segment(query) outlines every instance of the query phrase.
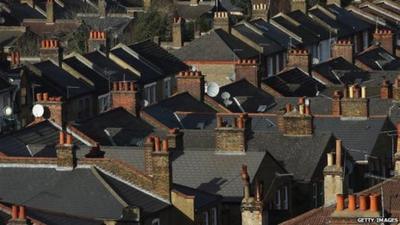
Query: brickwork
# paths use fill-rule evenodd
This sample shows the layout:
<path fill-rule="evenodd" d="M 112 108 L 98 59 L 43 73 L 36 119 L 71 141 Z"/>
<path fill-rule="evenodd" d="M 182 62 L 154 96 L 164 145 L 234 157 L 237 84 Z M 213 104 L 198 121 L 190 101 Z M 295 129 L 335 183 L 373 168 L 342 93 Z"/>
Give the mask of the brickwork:
<path fill-rule="evenodd" d="M 19 51 L 14 51 L 10 52 L 10 67 L 13 68 L 17 68 L 21 63 L 21 56 Z"/>
<path fill-rule="evenodd" d="M 113 88 L 111 93 L 112 99 L 112 108 L 115 108 L 122 107 L 129 112 L 137 116 L 139 116 L 140 104 L 140 94 L 134 81 L 119 81 L 113 83 Z"/>
<path fill-rule="evenodd" d="M 307 12 L 307 4 L 306 0 L 292 0 L 291 3 L 291 11 L 294 11 L 299 10 L 305 13 Z"/>
<path fill-rule="evenodd" d="M 177 92 L 183 92 L 187 91 L 188 92 L 195 98 L 201 101 L 203 101 L 205 89 L 204 86 L 205 86 L 205 82 L 204 75 L 199 71 L 186 71 L 184 72 L 180 72 L 176 78 L 177 80 Z"/>
<path fill-rule="evenodd" d="M 309 69 L 311 65 L 310 56 L 309 52 L 306 50 L 290 50 L 288 53 L 288 59 L 287 66 L 290 67 L 297 67 L 307 73 L 309 73 Z"/>
<path fill-rule="evenodd" d="M 341 114 L 341 99 L 342 95 L 340 91 L 335 91 L 333 95 L 332 102 L 332 115 L 335 116 L 340 116 Z"/>
<path fill-rule="evenodd" d="M 172 44 L 174 48 L 181 48 L 183 45 L 183 18 L 181 17 L 176 17 L 178 18 L 174 18 L 172 26 Z"/>
<path fill-rule="evenodd" d="M 380 98 L 383 99 L 391 99 L 392 97 L 392 87 L 391 83 L 387 80 L 384 80 L 381 85 L 380 92 Z"/>
<path fill-rule="evenodd" d="M 46 5 L 46 9 L 47 23 L 54 23 L 55 20 L 54 15 L 54 0 L 47 0 Z"/>
<path fill-rule="evenodd" d="M 183 150 L 183 132 L 176 128 L 172 128 L 174 129 L 169 129 L 167 136 L 169 148 L 173 150 Z"/>
<path fill-rule="evenodd" d="M 217 114 L 217 126 L 215 129 L 215 137 L 216 147 L 217 151 L 224 152 L 246 152 L 246 137 L 245 126 L 246 120 L 244 116 L 242 115 L 239 117 L 234 118 L 234 122 L 228 124 L 224 121 L 222 116 Z"/>
<path fill-rule="evenodd" d="M 54 60 L 55 62 L 59 64 L 61 62 L 62 58 L 62 51 L 57 40 L 42 40 L 41 43 L 40 53 L 40 57 L 41 61 L 44 61 L 50 59 Z"/>
<path fill-rule="evenodd" d="M 88 51 L 90 52 L 107 48 L 107 41 L 106 34 L 105 32 L 97 31 L 92 31 L 89 33 L 88 46 Z"/>
<path fill-rule="evenodd" d="M 162 145 L 162 149 L 155 148 L 155 150 L 152 154 L 153 180 L 152 178 L 153 184 L 153 190 L 161 196 L 166 199 L 170 200 L 170 194 L 172 182 L 172 172 L 170 160 L 170 153 L 168 147 L 168 141 L 163 139 Z M 156 145 L 157 147 L 157 142 Z"/>
<path fill-rule="evenodd" d="M 214 13 L 213 28 L 216 29 L 220 28 L 228 33 L 230 33 L 230 24 L 229 13 L 227 12 L 216 12 Z"/>
<path fill-rule="evenodd" d="M 341 108 L 342 112 L 341 116 L 343 117 L 354 118 L 367 118 L 369 114 L 368 107 L 368 100 L 366 97 L 366 88 L 364 87 L 361 88 L 357 86 L 352 86 L 350 87 L 345 89 L 344 93 L 345 93 L 344 97 L 341 101 Z"/>
<path fill-rule="evenodd" d="M 260 88 L 260 75 L 258 71 L 258 66 L 256 60 L 238 60 L 235 65 L 235 78 L 236 80 L 245 79 L 255 86 Z"/>
<path fill-rule="evenodd" d="M 333 44 L 332 49 L 332 58 L 342 57 L 343 58 L 350 63 L 353 63 L 353 45 L 351 41 L 345 40 L 339 40 Z"/>
<path fill-rule="evenodd" d="M 264 225 L 263 211 L 264 209 L 262 192 L 262 188 L 259 182 L 257 180 L 255 184 L 255 189 L 254 198 L 250 194 L 250 181 L 247 169 L 247 165 L 242 165 L 241 176 L 243 184 L 244 195 L 242 200 L 240 210 L 241 208 L 242 225 Z"/>
<path fill-rule="evenodd" d="M 393 34 L 391 30 L 377 30 L 373 33 L 373 37 L 374 41 L 378 42 L 382 48 L 383 48 L 391 54 L 394 54 L 394 47 L 393 49 L 394 43 L 394 38 Z"/>
<path fill-rule="evenodd" d="M 310 113 L 309 106 L 305 106 L 304 102 L 300 102 L 297 108 L 298 109 L 292 110 L 292 107 L 289 103 L 286 107 L 286 112 L 283 116 L 282 115 L 283 119 L 280 124 L 284 127 L 279 129 L 284 131 L 284 135 L 291 136 L 305 136 L 312 135 L 313 133 L 313 119 L 311 114 Z M 299 98 L 303 100 L 300 101 L 304 101 L 304 98 Z"/>
<path fill-rule="evenodd" d="M 74 151 L 74 147 L 72 144 L 72 135 L 61 131 L 59 135 L 59 143 L 56 147 L 57 161 L 57 169 L 60 170 L 72 170 L 75 166 L 75 160 L 76 162 Z"/>
<path fill-rule="evenodd" d="M 232 58 L 232 61 L 220 63 L 211 61 L 209 62 L 204 62 L 188 61 L 184 63 L 186 63 L 197 68 L 197 70 L 202 71 L 202 73 L 207 75 L 205 78 L 207 82 L 215 82 L 221 86 L 228 84 L 233 82 L 226 78 L 230 76 L 235 73 L 234 67 L 235 69 L 235 63 Z"/>
<path fill-rule="evenodd" d="M 267 4 L 263 3 L 259 4 L 253 4 L 252 7 L 252 19 L 263 18 L 261 19 L 267 20 L 268 18 L 268 9 Z"/>
<path fill-rule="evenodd" d="M 49 97 L 48 93 L 37 93 L 36 96 L 37 103 L 38 103 L 44 106 L 45 110 L 45 112 L 43 116 L 45 119 L 49 119 L 55 122 L 56 124 L 63 125 L 65 121 L 65 115 L 64 104 L 61 98 L 62 97 Z"/>

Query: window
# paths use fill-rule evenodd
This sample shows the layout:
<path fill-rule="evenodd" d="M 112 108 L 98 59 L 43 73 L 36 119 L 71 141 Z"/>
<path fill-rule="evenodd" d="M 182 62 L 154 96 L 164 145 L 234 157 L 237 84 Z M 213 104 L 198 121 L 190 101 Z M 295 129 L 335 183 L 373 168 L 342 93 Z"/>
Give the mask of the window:
<path fill-rule="evenodd" d="M 145 100 L 147 100 L 149 104 L 152 104 L 156 102 L 156 83 L 154 82 L 155 83 L 148 84 L 144 86 L 145 98 Z"/>
<path fill-rule="evenodd" d="M 211 209 L 211 225 L 217 225 L 218 223 L 218 222 L 217 207 L 216 209 L 215 207 Z"/>
<path fill-rule="evenodd" d="M 208 212 L 203 212 L 203 216 L 204 222 L 203 224 L 205 225 L 209 225 L 209 216 Z"/>
<path fill-rule="evenodd" d="M 280 57 L 278 53 L 275 57 L 276 58 L 276 62 L 275 60 L 276 64 L 275 73 L 278 73 L 280 70 L 280 59 L 279 61 Z"/>
<path fill-rule="evenodd" d="M 281 191 L 282 190 L 278 189 L 275 194 L 275 201 L 274 199 L 275 205 L 275 209 L 280 210 L 281 208 Z"/>
<path fill-rule="evenodd" d="M 168 77 L 164 79 L 164 98 L 166 98 L 170 96 L 171 94 L 171 79 L 172 78 Z"/>
<path fill-rule="evenodd" d="M 282 193 L 283 191 L 283 195 L 282 206 L 284 210 L 288 210 L 288 204 L 289 206 L 288 201 L 289 201 L 288 198 L 288 187 L 286 186 L 284 186 Z"/>
<path fill-rule="evenodd" d="M 157 219 L 153 219 L 151 224 L 154 225 L 161 225 L 160 220 L 161 219 L 155 218 Z"/>
<path fill-rule="evenodd" d="M 273 58 L 269 57 L 267 59 L 267 69 L 268 73 L 267 74 L 268 76 L 272 76 L 273 74 Z"/>
<path fill-rule="evenodd" d="M 363 49 L 364 49 L 368 48 L 369 42 L 369 33 L 366 31 L 364 31 L 362 35 L 363 35 Z"/>

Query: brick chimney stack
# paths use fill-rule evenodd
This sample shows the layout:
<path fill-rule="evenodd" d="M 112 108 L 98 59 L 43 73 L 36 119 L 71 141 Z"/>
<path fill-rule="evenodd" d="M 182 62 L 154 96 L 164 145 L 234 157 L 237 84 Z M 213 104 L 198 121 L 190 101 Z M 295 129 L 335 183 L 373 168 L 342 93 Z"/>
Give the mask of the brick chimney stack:
<path fill-rule="evenodd" d="M 242 165 L 241 175 L 244 187 L 244 195 L 241 206 L 242 225 L 265 225 L 264 220 L 265 222 L 263 211 L 264 207 L 263 200 L 262 188 L 260 183 L 256 180 L 255 191 L 254 196 L 250 196 L 250 184 L 249 177 L 246 165 Z"/>
<path fill-rule="evenodd" d="M 394 85 L 392 87 L 392 96 L 395 101 L 400 101 L 400 74 L 394 81 Z"/>
<path fill-rule="evenodd" d="M 170 153 L 168 144 L 168 140 L 164 140 L 163 139 L 161 143 L 159 137 L 155 137 L 147 140 L 150 142 L 154 142 L 154 150 L 151 155 L 152 160 L 151 165 L 152 170 L 153 186 L 154 191 L 159 194 L 164 198 L 170 200 L 170 195 L 172 183 L 172 171 L 171 166 Z M 146 144 L 150 147 L 149 143 Z M 144 167 L 147 168 L 147 166 Z"/>
<path fill-rule="evenodd" d="M 342 57 L 343 58 L 350 63 L 353 64 L 354 59 L 353 56 L 353 45 L 351 41 L 347 40 L 339 40 L 335 42 L 332 47 L 332 58 Z"/>
<path fill-rule="evenodd" d="M 294 11 L 299 10 L 303 12 L 304 13 L 308 12 L 307 11 L 307 4 L 306 0 L 291 0 L 291 11 Z"/>
<path fill-rule="evenodd" d="M 376 29 L 373 35 L 373 40 L 378 43 L 379 43 L 381 47 L 391 54 L 394 54 L 394 38 L 393 34 L 391 30 L 381 29 L 382 30 Z"/>
<path fill-rule="evenodd" d="M 174 18 L 172 26 L 172 44 L 174 48 L 178 49 L 182 47 L 183 45 L 183 27 L 184 19 L 181 17 L 177 17 L 175 18 Z"/>
<path fill-rule="evenodd" d="M 356 120 L 364 119 L 368 118 L 369 114 L 368 105 L 368 99 L 366 96 L 366 86 L 360 87 L 357 85 L 353 85 L 349 87 L 345 87 L 344 94 L 344 98 L 341 99 L 341 115 L 342 119 L 358 119 Z"/>
<path fill-rule="evenodd" d="M 306 73 L 309 73 L 309 71 L 311 64 L 310 55 L 308 51 L 309 50 L 300 50 L 296 49 L 298 50 L 290 50 L 288 53 L 288 59 L 287 66 L 290 67 L 296 67 L 300 69 Z"/>
<path fill-rule="evenodd" d="M 115 81 L 117 82 L 113 82 L 113 85 L 111 93 L 112 99 L 112 109 L 116 108 L 121 107 L 136 116 L 139 116 L 141 97 L 140 98 L 140 93 L 135 82 L 136 81 Z"/>
<path fill-rule="evenodd" d="M 268 20 L 268 9 L 267 4 L 263 3 L 259 3 L 261 4 L 253 4 L 252 7 L 252 19 L 256 19 L 260 18 L 266 20 Z"/>
<path fill-rule="evenodd" d="M 55 22 L 54 9 L 54 0 L 47 0 L 46 5 L 46 15 L 47 19 L 46 23 L 51 24 L 53 24 Z"/>
<path fill-rule="evenodd" d="M 59 136 L 59 143 L 56 147 L 57 155 L 57 170 L 61 170 L 70 171 L 75 167 L 75 155 L 72 135 L 63 131 L 60 131 Z"/>
<path fill-rule="evenodd" d="M 215 133 L 216 151 L 223 153 L 245 153 L 246 149 L 246 128 L 248 123 L 248 119 L 246 114 L 242 114 L 238 116 L 233 114 L 231 115 L 221 114 L 217 114 L 216 117 L 217 124 L 215 129 Z M 225 122 L 224 119 L 228 119 Z"/>
<path fill-rule="evenodd" d="M 350 224 L 358 224 L 357 219 L 361 217 L 368 217 L 375 218 L 381 216 L 380 209 L 380 194 L 361 195 L 357 196 L 352 194 L 348 195 L 347 208 L 345 204 L 346 200 L 344 194 L 336 194 L 336 207 L 335 211 L 331 214 L 329 219 L 330 223 L 329 224 L 337 225 Z M 358 208 L 357 206 L 357 202 L 359 202 Z"/>
<path fill-rule="evenodd" d="M 28 225 L 26 215 L 25 207 L 23 206 L 12 205 L 11 210 L 11 218 L 7 223 L 7 225 Z"/>
<path fill-rule="evenodd" d="M 342 93 L 340 91 L 336 90 L 333 95 L 332 102 L 332 115 L 337 116 L 341 116 L 341 103 Z"/>
<path fill-rule="evenodd" d="M 45 111 L 43 117 L 44 119 L 48 119 L 51 120 L 57 124 L 61 126 L 63 126 L 66 121 L 67 121 L 65 117 L 66 117 L 63 105 L 65 105 L 64 104 L 61 97 L 49 97 L 48 93 L 46 92 L 44 93 L 37 93 L 36 95 L 36 99 L 37 103 L 41 104 L 45 109 Z"/>
<path fill-rule="evenodd" d="M 105 18 L 107 13 L 107 5 L 106 0 L 98 0 L 98 10 L 100 18 Z"/>
<path fill-rule="evenodd" d="M 187 91 L 189 93 L 195 98 L 201 101 L 203 101 L 205 92 L 205 78 L 203 74 L 199 71 L 184 71 L 179 73 L 176 77 L 177 83 L 177 92 L 183 92 Z"/>
<path fill-rule="evenodd" d="M 10 53 L 10 67 L 13 69 L 18 68 L 21 64 L 21 59 L 20 52 L 18 51 L 13 51 L 11 52 Z"/>
<path fill-rule="evenodd" d="M 392 94 L 393 90 L 392 89 L 392 85 L 389 81 L 385 79 L 386 80 L 383 80 L 381 85 L 380 92 L 380 98 L 383 99 L 391 99 L 393 97 Z"/>
<path fill-rule="evenodd" d="M 258 71 L 258 66 L 256 60 L 238 60 L 235 64 L 235 74 L 236 80 L 245 79 L 252 84 L 257 87 L 260 87 L 261 82 L 260 75 Z"/>
<path fill-rule="evenodd" d="M 397 123 L 396 127 L 397 131 L 397 133 L 396 152 L 394 157 L 395 159 L 395 175 L 399 176 L 400 174 L 400 123 Z"/>
<path fill-rule="evenodd" d="M 336 154 L 336 164 L 333 163 L 333 153 L 327 153 L 327 165 L 324 169 L 323 174 L 324 172 L 324 205 L 329 206 L 335 202 L 335 198 L 337 194 L 343 194 L 344 188 L 344 175 L 342 165 L 342 145 L 341 140 L 336 140 L 336 150 L 335 148 Z"/>
<path fill-rule="evenodd" d="M 107 50 L 108 46 L 107 43 L 106 33 L 102 31 L 92 31 L 89 33 L 88 46 L 88 51 L 90 52 L 98 50 Z"/>
<path fill-rule="evenodd" d="M 230 22 L 229 13 L 227 12 L 218 12 L 218 11 L 214 13 L 213 28 L 216 29 L 220 28 L 227 32 L 228 33 L 230 33 Z"/>
<path fill-rule="evenodd" d="M 171 128 L 173 129 L 169 129 L 167 136 L 169 146 L 171 150 L 183 150 L 183 132 L 182 132 L 177 128 Z"/>
<path fill-rule="evenodd" d="M 303 97 L 299 98 L 299 102 L 297 107 L 293 109 L 291 104 L 286 104 L 286 112 L 280 117 L 283 117 L 281 121 L 277 126 L 282 126 L 280 129 L 284 135 L 289 136 L 309 136 L 313 134 L 313 124 L 311 112 L 310 107 L 310 103 L 308 99 L 307 100 Z"/>
<path fill-rule="evenodd" d="M 58 65 L 61 65 L 62 59 L 62 50 L 59 44 L 59 42 L 58 40 L 50 39 L 48 40 L 43 40 L 41 41 L 40 56 L 41 61 L 44 61 L 50 59 L 54 60 Z"/>
<path fill-rule="evenodd" d="M 342 0 L 327 0 L 327 4 L 326 2 L 327 5 L 334 4 L 339 5 L 337 6 L 342 6 L 341 1 Z"/>

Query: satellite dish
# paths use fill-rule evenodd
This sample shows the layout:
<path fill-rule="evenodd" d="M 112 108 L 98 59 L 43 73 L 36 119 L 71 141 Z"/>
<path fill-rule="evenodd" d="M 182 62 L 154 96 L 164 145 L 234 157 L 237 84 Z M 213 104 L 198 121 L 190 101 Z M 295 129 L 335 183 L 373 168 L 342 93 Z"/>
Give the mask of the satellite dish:
<path fill-rule="evenodd" d="M 43 116 L 44 112 L 44 107 L 40 104 L 35 104 L 32 109 L 32 113 L 36 118 L 41 117 Z"/>
<path fill-rule="evenodd" d="M 145 107 L 149 105 L 149 101 L 147 100 L 143 100 L 143 104 Z"/>
<path fill-rule="evenodd" d="M 231 104 L 234 102 L 228 99 L 227 99 L 225 100 L 224 101 L 224 105 L 227 106 L 231 105 Z"/>
<path fill-rule="evenodd" d="M 10 106 L 6 106 L 3 110 L 3 114 L 6 116 L 11 116 L 13 113 L 13 111 L 11 107 Z"/>
<path fill-rule="evenodd" d="M 321 61 L 317 58 L 313 58 L 312 62 L 313 64 L 317 64 Z"/>
<path fill-rule="evenodd" d="M 193 71 L 197 71 L 197 67 L 193 65 L 191 69 Z"/>
<path fill-rule="evenodd" d="M 210 82 L 207 86 L 206 93 L 211 97 L 216 97 L 218 95 L 219 91 L 219 89 L 220 89 L 218 84 L 214 82 Z"/>
<path fill-rule="evenodd" d="M 229 100 L 229 99 L 231 96 L 229 92 L 224 92 L 221 94 L 221 98 L 225 100 Z"/>
<path fill-rule="evenodd" d="M 265 105 L 259 105 L 258 110 L 257 108 L 257 112 L 264 112 L 267 108 L 267 106 Z"/>

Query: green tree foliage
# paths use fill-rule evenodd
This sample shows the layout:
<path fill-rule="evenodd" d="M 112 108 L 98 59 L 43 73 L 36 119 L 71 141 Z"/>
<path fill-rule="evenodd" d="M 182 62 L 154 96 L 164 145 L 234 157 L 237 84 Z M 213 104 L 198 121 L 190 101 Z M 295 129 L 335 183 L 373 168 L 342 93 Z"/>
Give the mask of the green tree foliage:
<path fill-rule="evenodd" d="M 28 29 L 27 30 L 16 42 L 15 45 L 16 50 L 18 50 L 22 56 L 36 56 L 39 50 L 40 41 L 40 37 Z"/>
<path fill-rule="evenodd" d="M 87 46 L 87 41 L 89 37 L 90 28 L 87 24 L 83 23 L 82 24 L 77 30 L 76 30 L 72 33 L 66 35 L 64 39 L 66 44 L 65 52 L 63 53 L 69 53 L 74 51 L 79 53 L 83 53 L 86 52 Z"/>

